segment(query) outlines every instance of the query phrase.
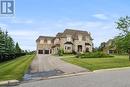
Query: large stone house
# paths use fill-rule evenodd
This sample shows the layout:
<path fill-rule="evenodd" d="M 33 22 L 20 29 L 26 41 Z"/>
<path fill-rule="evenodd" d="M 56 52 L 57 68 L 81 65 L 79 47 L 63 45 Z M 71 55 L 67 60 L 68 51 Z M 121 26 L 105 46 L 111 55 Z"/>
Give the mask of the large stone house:
<path fill-rule="evenodd" d="M 37 53 L 40 54 L 57 54 L 59 49 L 63 49 L 65 53 L 80 52 L 92 52 L 93 45 L 92 41 L 93 39 L 91 38 L 91 34 L 86 31 L 77 30 L 67 29 L 65 30 L 63 31 L 65 32 L 60 33 L 56 33 L 58 34 L 54 37 L 46 36 L 38 36 L 40 37 L 36 40 L 37 46 Z"/>

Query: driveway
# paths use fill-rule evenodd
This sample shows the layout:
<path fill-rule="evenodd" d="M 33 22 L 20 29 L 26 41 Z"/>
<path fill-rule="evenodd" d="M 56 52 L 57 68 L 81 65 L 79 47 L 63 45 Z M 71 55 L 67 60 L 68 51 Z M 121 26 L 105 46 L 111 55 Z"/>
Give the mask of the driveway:
<path fill-rule="evenodd" d="M 31 78 L 42 77 L 47 77 L 60 75 L 64 74 L 68 74 L 77 73 L 89 71 L 90 70 L 88 70 L 84 68 L 82 68 L 78 66 L 62 61 L 59 57 L 50 55 L 45 55 L 39 54 L 33 61 L 30 68 L 30 72 L 25 75 L 25 79 L 26 81 L 26 77 L 30 77 L 31 76 Z M 29 74 L 30 76 L 28 76 Z"/>
<path fill-rule="evenodd" d="M 117 70 L 109 71 L 93 72 L 87 73 L 84 75 L 75 76 L 63 78 L 52 79 L 48 80 L 35 81 L 35 82 L 24 83 L 16 87 L 130 87 L 130 67 L 129 69 L 125 69 Z"/>
<path fill-rule="evenodd" d="M 35 58 L 31 65 L 32 70 L 31 71 L 32 73 L 37 72 L 50 71 L 55 70 L 59 70 L 67 74 L 72 73 L 76 73 L 88 71 L 89 70 L 87 70 L 84 68 L 82 68 L 78 66 L 68 63 L 63 61 L 59 58 L 57 56 L 47 55 L 37 55 L 37 56 L 36 60 Z"/>

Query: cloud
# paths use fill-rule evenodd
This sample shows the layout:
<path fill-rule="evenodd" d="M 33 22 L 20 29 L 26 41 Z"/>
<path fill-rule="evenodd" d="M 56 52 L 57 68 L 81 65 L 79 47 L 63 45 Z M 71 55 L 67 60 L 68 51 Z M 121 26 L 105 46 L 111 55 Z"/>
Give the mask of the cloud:
<path fill-rule="evenodd" d="M 1 23 L 0 24 L 0 28 L 5 31 L 7 28 L 8 27 L 7 24 Z"/>
<path fill-rule="evenodd" d="M 20 24 L 32 24 L 34 22 L 31 20 L 25 19 L 27 20 L 23 19 L 19 19 L 13 18 L 15 19 L 12 19 L 11 23 Z"/>
<path fill-rule="evenodd" d="M 109 17 L 104 14 L 96 14 L 92 15 L 92 16 L 98 19 L 105 20 L 109 19 L 107 18 Z"/>

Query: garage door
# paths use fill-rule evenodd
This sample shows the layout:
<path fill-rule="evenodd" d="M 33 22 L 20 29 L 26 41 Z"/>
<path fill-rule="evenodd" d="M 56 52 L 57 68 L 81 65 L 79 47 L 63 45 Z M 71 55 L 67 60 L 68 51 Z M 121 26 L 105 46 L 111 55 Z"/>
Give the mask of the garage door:
<path fill-rule="evenodd" d="M 38 50 L 38 54 L 43 54 L 43 50 Z"/>
<path fill-rule="evenodd" d="M 49 54 L 49 50 L 45 50 L 44 54 Z"/>

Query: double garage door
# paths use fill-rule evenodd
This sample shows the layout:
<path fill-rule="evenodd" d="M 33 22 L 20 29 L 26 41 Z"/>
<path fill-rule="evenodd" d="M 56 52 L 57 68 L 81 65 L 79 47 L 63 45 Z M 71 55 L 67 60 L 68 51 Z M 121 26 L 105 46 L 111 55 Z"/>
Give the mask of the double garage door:
<path fill-rule="evenodd" d="M 40 50 L 39 49 L 38 54 L 49 54 L 49 50 L 46 50 L 42 51 L 44 50 Z"/>

